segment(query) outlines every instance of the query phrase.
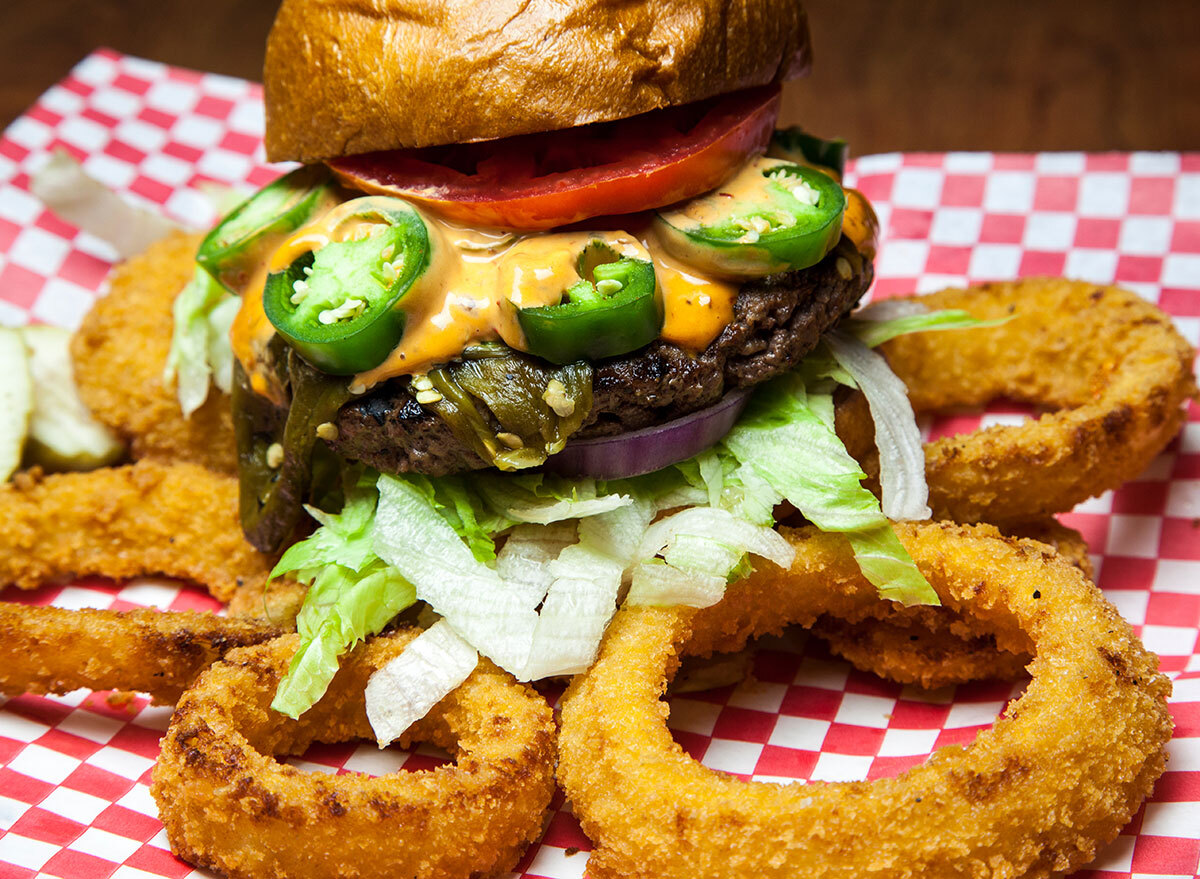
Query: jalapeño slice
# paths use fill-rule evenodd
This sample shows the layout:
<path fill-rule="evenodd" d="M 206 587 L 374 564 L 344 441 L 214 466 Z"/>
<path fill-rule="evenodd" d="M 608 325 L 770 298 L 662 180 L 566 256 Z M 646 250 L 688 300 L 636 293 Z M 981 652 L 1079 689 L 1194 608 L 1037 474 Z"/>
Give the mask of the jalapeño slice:
<path fill-rule="evenodd" d="M 311 165 L 294 170 L 261 189 L 227 215 L 205 238 L 197 252 L 197 262 L 216 279 L 234 293 L 240 293 L 252 273 L 269 255 L 285 236 L 305 223 L 321 209 L 330 206 L 336 197 L 337 188 L 327 168 L 322 165 Z"/>
<path fill-rule="evenodd" d="M 566 289 L 560 304 L 520 309 L 517 314 L 530 353 L 557 364 L 565 364 L 581 360 L 596 360 L 631 352 L 658 338 L 663 324 L 663 308 L 656 294 L 656 279 L 653 265 L 648 261 L 618 256 L 615 252 L 600 240 L 593 240 L 579 257 L 579 280 Z"/>
<path fill-rule="evenodd" d="M 427 227 L 413 207 L 403 200 L 376 196 L 353 200 L 336 208 L 341 216 L 328 243 L 295 259 L 286 270 L 269 274 L 264 291 L 264 312 L 281 336 L 308 361 L 326 373 L 345 376 L 370 369 L 381 363 L 398 343 L 404 330 L 406 315 L 399 304 L 429 266 L 431 247 Z"/>
<path fill-rule="evenodd" d="M 849 153 L 848 145 L 843 138 L 826 139 L 810 134 L 798 126 L 776 130 L 773 134 L 768 150 L 769 156 L 830 169 L 840 178 L 844 176 L 845 166 Z"/>
<path fill-rule="evenodd" d="M 718 189 L 671 210 L 658 212 L 653 223 L 667 251 L 677 258 L 708 272 L 731 278 L 751 278 L 812 266 L 824 257 L 839 239 L 846 200 L 840 184 L 816 169 L 781 160 L 761 158 L 749 163 L 742 172 Z"/>

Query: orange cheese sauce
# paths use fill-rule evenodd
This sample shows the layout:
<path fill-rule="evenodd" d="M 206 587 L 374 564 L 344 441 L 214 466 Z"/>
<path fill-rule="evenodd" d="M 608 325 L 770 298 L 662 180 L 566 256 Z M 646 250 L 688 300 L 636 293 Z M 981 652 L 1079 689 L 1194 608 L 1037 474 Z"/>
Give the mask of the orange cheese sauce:
<path fill-rule="evenodd" d="M 402 301 L 408 320 L 400 342 L 378 367 L 355 376 L 350 384 L 356 392 L 397 376 L 422 372 L 458 357 L 465 348 L 477 342 L 499 340 L 518 351 L 527 349 L 516 315 L 518 308 L 558 304 L 564 291 L 579 278 L 576 266 L 579 253 L 589 242 L 600 238 L 622 256 L 653 261 L 664 314 L 663 339 L 693 352 L 705 349 L 732 320 L 739 284 L 709 276 L 670 255 L 648 226 L 639 222 L 626 231 L 521 234 L 463 227 L 422 213 L 430 234 L 431 264 Z M 243 303 L 231 329 L 232 348 L 257 393 L 276 399 L 282 396 L 267 362 L 268 346 L 275 332 L 263 309 L 263 290 L 267 273 L 281 271 L 303 253 L 359 233 L 371 222 L 334 208 L 283 241 L 267 264 L 249 278 L 242 292 Z M 862 250 L 873 250 L 878 225 L 870 206 L 860 194 L 849 189 L 842 231 Z"/>
<path fill-rule="evenodd" d="M 498 339 L 514 349 L 523 350 L 527 346 L 516 315 L 518 309 L 558 304 L 565 289 L 580 279 L 576 266 L 579 253 L 592 241 L 602 239 L 620 256 L 648 260 L 647 251 L 636 239 L 624 232 L 587 233 L 581 232 L 533 235 L 490 247 L 479 233 L 426 217 L 435 258 L 418 285 L 405 299 L 408 322 L 399 344 L 379 366 L 355 377 L 355 384 L 367 387 L 395 376 L 425 371 L 434 365 L 452 360 L 473 342 Z"/>
<path fill-rule="evenodd" d="M 646 243 L 651 255 L 664 307 L 664 323 L 660 337 L 687 350 L 700 351 L 709 345 L 733 319 L 735 303 L 739 285 L 707 276 L 668 254 L 653 232 L 647 234 Z"/>

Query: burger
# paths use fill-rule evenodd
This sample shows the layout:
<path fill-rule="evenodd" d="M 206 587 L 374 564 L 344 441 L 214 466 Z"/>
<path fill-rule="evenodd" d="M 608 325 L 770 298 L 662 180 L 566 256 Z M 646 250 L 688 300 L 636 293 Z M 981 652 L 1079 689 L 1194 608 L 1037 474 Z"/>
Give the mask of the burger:
<path fill-rule="evenodd" d="M 317 698 L 340 653 L 419 599 L 434 609 L 463 640 L 524 680 L 586 669 L 617 601 L 710 604 L 760 556 L 786 565 L 791 550 L 769 527 L 784 500 L 817 525 L 846 533 L 882 594 L 910 602 L 935 601 L 833 430 L 831 395 L 837 384 L 858 386 L 885 411 L 900 411 L 902 446 L 920 449 L 911 410 L 863 339 L 881 340 L 895 321 L 845 319 L 871 285 L 878 222 L 864 196 L 840 185 L 846 144 L 776 127 L 781 82 L 807 73 L 811 56 L 806 14 L 791 0 L 605 3 L 441 3 L 285 0 L 269 37 L 264 76 L 269 159 L 302 163 L 238 207 L 210 232 L 196 256 L 205 277 L 241 299 L 229 336 L 236 367 L 233 393 L 244 530 L 259 550 L 285 553 L 277 569 L 312 585 L 300 622 L 305 644 L 275 706 L 296 714 Z M 920 456 L 889 455 L 882 443 L 884 508 L 895 518 L 926 516 Z M 920 328 L 923 317 L 909 313 L 899 317 L 897 332 Z"/>

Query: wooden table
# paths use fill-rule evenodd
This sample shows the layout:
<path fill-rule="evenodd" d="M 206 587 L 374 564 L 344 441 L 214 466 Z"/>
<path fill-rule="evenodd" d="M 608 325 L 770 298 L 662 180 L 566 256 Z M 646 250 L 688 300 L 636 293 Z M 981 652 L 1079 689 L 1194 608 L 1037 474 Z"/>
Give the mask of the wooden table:
<path fill-rule="evenodd" d="M 817 56 L 813 76 L 787 88 L 784 122 L 801 121 L 816 132 L 845 135 L 858 154 L 893 150 L 1200 149 L 1200 0 L 1127 0 L 971 2 L 960 0 L 807 0 Z M 0 34 L 0 123 L 7 123 L 89 51 L 100 44 L 169 63 L 259 79 L 263 43 L 274 13 L 275 0 L 89 0 L 3 0 L 5 26 Z"/>

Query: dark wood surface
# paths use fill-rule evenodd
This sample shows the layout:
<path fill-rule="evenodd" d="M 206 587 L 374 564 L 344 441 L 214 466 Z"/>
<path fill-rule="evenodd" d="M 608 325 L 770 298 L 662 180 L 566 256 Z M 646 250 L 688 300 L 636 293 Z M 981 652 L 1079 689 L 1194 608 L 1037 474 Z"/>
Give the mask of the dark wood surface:
<path fill-rule="evenodd" d="M 817 56 L 812 77 L 787 87 L 784 121 L 801 121 L 815 131 L 846 136 L 858 154 L 893 150 L 1200 149 L 1200 0 L 1021 0 L 986 2 L 963 0 L 807 0 Z M 0 30 L 0 123 L 6 124 L 90 50 L 101 45 L 175 64 L 258 79 L 263 45 L 276 0 L 3 0 L 4 29 Z"/>

